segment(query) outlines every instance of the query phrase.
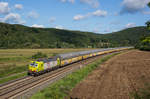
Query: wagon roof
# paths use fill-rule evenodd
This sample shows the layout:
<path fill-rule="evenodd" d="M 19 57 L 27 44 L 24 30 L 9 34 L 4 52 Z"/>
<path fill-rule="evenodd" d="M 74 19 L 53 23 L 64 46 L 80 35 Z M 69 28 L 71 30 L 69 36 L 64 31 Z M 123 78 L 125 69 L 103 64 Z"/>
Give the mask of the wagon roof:
<path fill-rule="evenodd" d="M 89 54 L 102 51 L 109 50 L 113 48 L 108 48 L 106 49 L 98 49 L 86 51 L 74 52 L 69 53 L 59 54 L 57 55 L 62 59 L 64 59 L 73 57 L 83 55 Z"/>
<path fill-rule="evenodd" d="M 69 53 L 59 54 L 56 56 L 46 59 L 39 59 L 35 61 L 43 61 L 44 62 L 53 61 L 57 60 L 58 57 L 62 59 L 65 59 L 74 57 L 82 55 L 91 54 L 92 53 L 104 51 L 116 49 L 123 48 L 133 48 L 131 47 L 120 47 L 116 48 L 106 48 L 100 49 L 90 50 L 86 51 L 74 52 Z"/>

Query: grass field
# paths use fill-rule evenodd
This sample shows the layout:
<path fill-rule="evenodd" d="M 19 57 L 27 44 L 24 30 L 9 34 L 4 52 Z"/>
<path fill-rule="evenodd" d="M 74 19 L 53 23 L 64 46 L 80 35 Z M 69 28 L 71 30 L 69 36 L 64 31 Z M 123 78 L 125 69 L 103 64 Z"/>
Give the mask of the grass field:
<path fill-rule="evenodd" d="M 25 69 L 26 71 L 28 67 L 27 66 L 32 59 L 31 57 L 33 57 L 31 56 L 38 52 L 41 52 L 45 54 L 49 57 L 50 57 L 57 54 L 62 53 L 74 52 L 78 51 L 89 50 L 91 49 L 0 49 L 0 78 L 2 78 L 10 75 L 13 74 L 25 71 Z"/>

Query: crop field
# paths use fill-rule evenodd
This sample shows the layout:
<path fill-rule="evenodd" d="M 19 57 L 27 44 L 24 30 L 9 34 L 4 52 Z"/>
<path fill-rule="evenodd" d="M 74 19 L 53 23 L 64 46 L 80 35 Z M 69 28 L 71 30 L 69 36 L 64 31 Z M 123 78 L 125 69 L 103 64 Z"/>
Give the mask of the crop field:
<path fill-rule="evenodd" d="M 150 99 L 150 68 L 149 70 L 150 62 L 150 53 L 147 51 L 132 50 L 125 53 L 120 54 L 107 61 L 99 66 L 94 70 L 83 80 L 74 87 L 69 94 L 69 99 Z"/>
<path fill-rule="evenodd" d="M 45 54 L 49 57 L 53 56 L 60 53 L 64 53 L 73 52 L 87 50 L 91 50 L 89 49 L 1 49 L 0 52 L 0 78 L 2 78 L 10 75 L 13 74 L 25 71 L 25 69 L 26 71 L 28 67 L 27 66 L 30 62 L 32 59 L 32 55 L 36 54 L 37 52 L 41 52 Z"/>

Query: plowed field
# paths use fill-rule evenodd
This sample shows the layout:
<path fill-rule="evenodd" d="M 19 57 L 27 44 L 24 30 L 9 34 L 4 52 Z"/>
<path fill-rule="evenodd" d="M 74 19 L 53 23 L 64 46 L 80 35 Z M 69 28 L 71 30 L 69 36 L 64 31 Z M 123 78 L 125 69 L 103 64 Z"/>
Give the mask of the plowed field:
<path fill-rule="evenodd" d="M 138 91 L 138 89 L 143 88 L 144 88 L 146 83 L 150 82 L 150 52 L 134 50 L 131 50 L 131 51 L 118 55 L 109 60 L 103 64 L 101 65 L 91 73 L 89 74 L 87 78 L 86 78 L 75 87 L 69 94 L 70 98 L 75 99 L 128 99 L 131 97 L 131 93 L 134 92 Z"/>

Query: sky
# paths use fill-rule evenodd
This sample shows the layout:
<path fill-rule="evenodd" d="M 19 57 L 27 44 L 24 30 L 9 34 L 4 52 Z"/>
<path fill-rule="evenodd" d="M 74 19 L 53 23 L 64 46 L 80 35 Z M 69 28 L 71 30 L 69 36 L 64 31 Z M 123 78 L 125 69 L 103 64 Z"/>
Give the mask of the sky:
<path fill-rule="evenodd" d="M 146 21 L 150 20 L 150 8 L 147 7 L 148 2 L 150 2 L 150 0 L 0 0 L 0 22 L 8 23 L 13 24 L 20 24 L 31 27 L 52 28 L 62 29 L 75 30 L 85 31 L 99 33 L 106 33 L 115 32 L 124 29 L 137 26 L 144 26 Z"/>

